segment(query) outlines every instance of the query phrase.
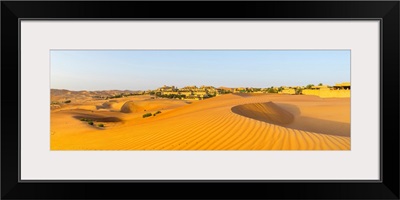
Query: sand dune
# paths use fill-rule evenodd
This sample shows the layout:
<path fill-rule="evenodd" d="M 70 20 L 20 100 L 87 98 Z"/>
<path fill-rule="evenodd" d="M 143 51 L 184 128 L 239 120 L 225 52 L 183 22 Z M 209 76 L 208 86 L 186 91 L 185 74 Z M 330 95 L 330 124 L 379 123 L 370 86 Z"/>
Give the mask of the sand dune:
<path fill-rule="evenodd" d="M 294 120 L 294 115 L 289 112 L 281 108 L 272 102 L 269 102 L 265 103 L 260 103 L 248 104 L 236 106 L 231 108 L 232 112 L 244 116 L 269 123 L 280 125 L 284 125 L 292 123 Z"/>
<path fill-rule="evenodd" d="M 350 150 L 350 137 L 302 130 L 290 128 L 300 117 L 335 122 L 327 125 L 333 125 L 337 123 L 350 124 L 350 99 L 322 99 L 318 97 L 297 95 L 257 95 L 245 97 L 229 94 L 187 104 L 180 100 L 143 100 L 139 102 L 133 102 L 133 106 L 151 108 L 146 111 L 137 110 L 136 112 L 129 113 L 105 111 L 51 111 L 51 118 L 51 146 L 51 150 L 187 150 Z M 95 129 L 73 117 L 86 112 L 90 114 L 120 118 L 121 122 L 111 122 L 102 130 Z M 164 108 L 160 114 L 146 118 L 142 118 L 142 114 L 151 110 L 155 110 Z"/>
<path fill-rule="evenodd" d="M 109 102 L 105 102 L 101 105 L 97 105 L 96 108 L 97 109 L 111 109 L 112 108 L 115 103 L 116 105 L 116 102 L 115 102 L 107 101 Z"/>
<path fill-rule="evenodd" d="M 121 108 L 121 112 L 126 113 L 130 113 L 142 111 L 145 111 L 145 108 L 142 107 L 137 105 L 133 102 L 131 101 L 127 101 L 129 102 L 124 103 L 122 107 Z"/>
<path fill-rule="evenodd" d="M 133 113 L 151 111 L 161 110 L 170 109 L 182 106 L 187 104 L 186 102 L 179 100 L 160 99 L 154 100 L 156 99 L 150 99 L 152 100 L 138 101 L 128 101 L 123 104 L 120 111 L 124 113 Z"/>
<path fill-rule="evenodd" d="M 298 110 L 292 113 L 286 110 L 282 107 L 287 107 L 288 105 L 284 106 L 280 106 L 272 102 L 265 103 L 258 103 L 241 105 L 232 107 L 232 112 L 243 116 L 262 121 L 273 124 L 279 125 L 284 127 L 313 132 L 332 135 L 346 136 L 350 136 L 350 123 L 346 123 L 328 120 L 319 119 L 317 118 L 307 117 L 300 115 Z M 296 106 L 291 105 L 292 108 Z"/>

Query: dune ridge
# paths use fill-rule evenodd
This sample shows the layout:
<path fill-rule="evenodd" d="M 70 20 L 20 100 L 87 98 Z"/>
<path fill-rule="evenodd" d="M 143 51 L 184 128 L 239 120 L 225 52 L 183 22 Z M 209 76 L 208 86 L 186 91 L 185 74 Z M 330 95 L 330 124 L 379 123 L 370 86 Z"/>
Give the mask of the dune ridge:
<path fill-rule="evenodd" d="M 187 104 L 186 102 L 179 100 L 174 100 L 176 99 L 171 100 L 163 99 L 146 99 L 148 100 L 136 101 L 126 101 L 121 107 L 120 111 L 124 113 L 135 113 L 149 111 L 166 110 L 176 108 Z"/>
<path fill-rule="evenodd" d="M 259 103 L 247 104 L 235 106 L 231 108 L 232 112 L 244 116 L 269 123 L 280 125 L 283 125 L 291 123 L 295 120 L 293 114 L 281 108 L 277 105 L 270 101 L 269 102 L 263 103 Z"/>
<path fill-rule="evenodd" d="M 131 113 L 140 111 L 144 111 L 146 110 L 142 107 L 135 104 L 135 103 L 131 101 L 126 101 L 128 102 L 125 102 L 122 106 L 120 111 L 124 113 Z"/>
<path fill-rule="evenodd" d="M 257 103 L 245 104 L 232 107 L 232 112 L 242 116 L 272 124 L 279 125 L 288 128 L 296 129 L 310 132 L 314 132 L 324 134 L 343 136 L 350 136 L 350 124 L 348 123 L 338 122 L 307 117 L 302 116 L 298 112 L 295 106 L 282 104 L 278 105 L 270 101 L 265 103 Z M 287 111 L 286 109 L 291 110 L 287 107 L 290 107 L 292 111 Z"/>

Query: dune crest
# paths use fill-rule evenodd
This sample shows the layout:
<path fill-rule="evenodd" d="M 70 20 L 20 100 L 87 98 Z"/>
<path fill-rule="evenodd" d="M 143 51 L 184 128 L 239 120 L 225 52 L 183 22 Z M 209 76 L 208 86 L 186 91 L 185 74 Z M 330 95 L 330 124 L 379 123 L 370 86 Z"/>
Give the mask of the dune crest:
<path fill-rule="evenodd" d="M 134 101 L 128 101 L 124 103 L 121 107 L 120 111 L 123 113 L 136 113 L 148 111 L 154 111 L 171 109 L 179 107 L 188 104 L 183 101 L 179 100 L 158 99 L 146 99 L 148 100 Z"/>
<path fill-rule="evenodd" d="M 121 108 L 121 110 L 120 111 L 124 113 L 133 113 L 142 111 L 146 110 L 142 107 L 137 105 L 133 102 L 132 101 L 128 101 L 126 102 L 125 102 Z"/>
<path fill-rule="evenodd" d="M 243 116 L 273 124 L 280 125 L 286 125 L 292 123 L 294 120 L 294 115 L 280 107 L 274 103 L 270 101 L 269 102 L 263 103 L 258 103 L 239 105 L 231 108 L 232 112 Z"/>

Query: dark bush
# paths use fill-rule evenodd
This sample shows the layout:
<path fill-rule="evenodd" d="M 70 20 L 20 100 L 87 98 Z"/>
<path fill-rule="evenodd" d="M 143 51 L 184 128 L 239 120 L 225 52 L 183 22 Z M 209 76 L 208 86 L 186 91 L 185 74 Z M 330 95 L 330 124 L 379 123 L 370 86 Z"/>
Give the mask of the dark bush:
<path fill-rule="evenodd" d="M 302 94 L 302 89 L 301 88 L 297 88 L 296 90 L 295 88 L 295 94 L 300 95 L 298 94 Z"/>
<path fill-rule="evenodd" d="M 98 124 L 98 127 L 104 127 L 104 124 Z"/>
<path fill-rule="evenodd" d="M 71 100 L 66 100 L 68 101 L 64 101 L 64 103 L 71 103 Z"/>
<path fill-rule="evenodd" d="M 311 84 L 308 84 L 306 87 L 306 89 L 310 89 L 315 85 Z"/>
<path fill-rule="evenodd" d="M 268 91 L 268 93 L 278 93 L 278 91 L 272 88 L 269 88 Z"/>
<path fill-rule="evenodd" d="M 149 117 L 153 115 L 151 113 L 147 113 L 143 115 L 143 118 Z"/>
<path fill-rule="evenodd" d="M 93 121 L 88 121 L 89 126 L 90 125 L 94 125 Z"/>

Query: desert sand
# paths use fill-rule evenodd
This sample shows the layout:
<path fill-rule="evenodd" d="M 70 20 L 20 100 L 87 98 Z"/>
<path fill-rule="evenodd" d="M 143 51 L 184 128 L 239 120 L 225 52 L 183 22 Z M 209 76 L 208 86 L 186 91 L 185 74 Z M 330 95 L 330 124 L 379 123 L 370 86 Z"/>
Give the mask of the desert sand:
<path fill-rule="evenodd" d="M 50 150 L 57 150 L 350 150 L 350 98 L 320 98 L 316 96 L 300 95 L 258 94 L 250 95 L 227 94 L 204 100 L 194 101 L 171 99 L 151 99 L 149 95 L 134 96 L 110 100 L 104 100 L 82 101 L 51 109 L 50 136 Z M 143 118 L 143 114 L 156 112 L 162 111 L 155 116 Z M 93 120 L 94 125 L 90 125 L 81 118 Z M 101 123 L 106 127 L 97 127 Z"/>

